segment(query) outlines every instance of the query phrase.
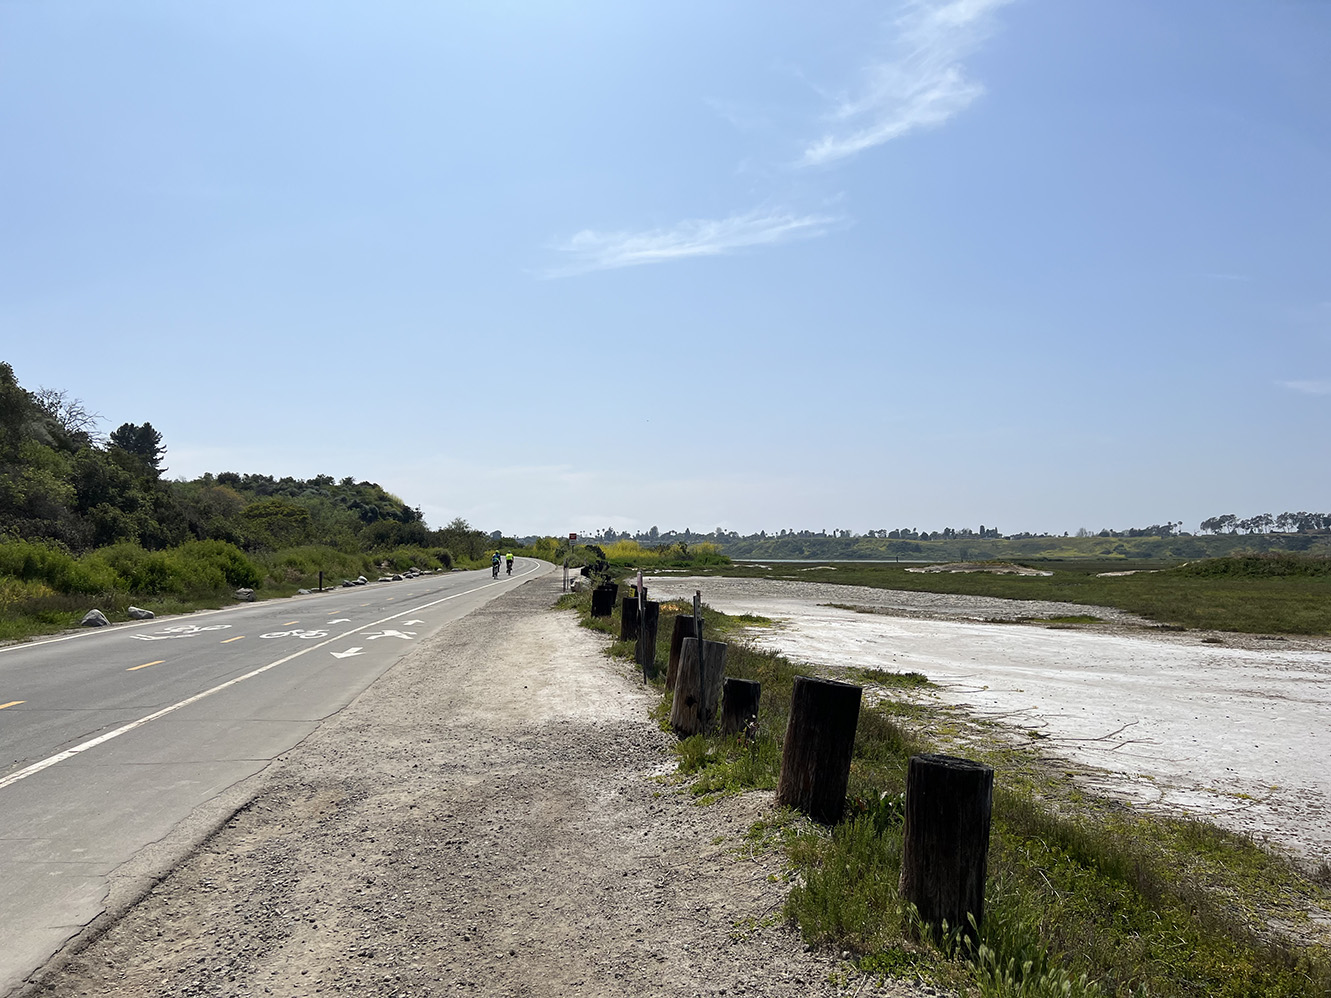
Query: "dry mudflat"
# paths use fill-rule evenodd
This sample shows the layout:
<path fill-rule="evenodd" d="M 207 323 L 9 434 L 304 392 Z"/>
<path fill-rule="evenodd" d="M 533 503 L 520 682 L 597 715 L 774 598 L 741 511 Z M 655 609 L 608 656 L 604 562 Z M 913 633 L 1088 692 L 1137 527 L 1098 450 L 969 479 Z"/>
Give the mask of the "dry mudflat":
<path fill-rule="evenodd" d="M 666 575 L 649 580 L 653 597 L 687 596 L 698 590 L 717 610 L 773 617 L 775 627 L 754 629 L 755 642 L 828 672 L 849 666 L 922 673 L 936 685 L 926 695 L 1003 725 L 1042 750 L 1087 766 L 1082 778 L 1094 788 L 1140 808 L 1201 816 L 1288 852 L 1312 868 L 1331 858 L 1331 639 L 1165 631 L 1116 609 L 1043 601 L 1022 601 L 761 579 L 693 578 Z M 1040 618 L 1095 615 L 1101 623 L 1075 626 L 1030 622 Z"/>
<path fill-rule="evenodd" d="M 577 626 L 572 614 L 549 610 L 560 587 L 554 575 L 533 581 L 435 634 L 296 748 L 219 803 L 211 835 L 166 842 L 149 859 L 162 878 L 145 894 L 123 887 L 104 916 L 24 991 L 31 996 L 329 995 L 686 996 L 928 995 L 931 989 L 857 979 L 835 984 L 848 968 L 837 953 L 807 952 L 793 928 L 781 923 L 780 855 L 747 849 L 744 833 L 772 804 L 764 793 L 701 807 L 659 776 L 672 768 L 667 738 L 647 716 L 653 698 L 624 666 L 603 655 L 604 639 Z M 125 871 L 124 886 L 140 882 L 141 869 Z"/>

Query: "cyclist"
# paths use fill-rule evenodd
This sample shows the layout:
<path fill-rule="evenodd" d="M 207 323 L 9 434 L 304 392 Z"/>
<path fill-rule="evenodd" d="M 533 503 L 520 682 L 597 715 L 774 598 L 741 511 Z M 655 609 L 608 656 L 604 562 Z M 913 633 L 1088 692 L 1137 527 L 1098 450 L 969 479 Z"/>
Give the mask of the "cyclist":
<path fill-rule="evenodd" d="M 514 557 L 510 551 L 506 556 L 506 562 L 507 574 L 511 575 L 513 567 Z"/>
<path fill-rule="evenodd" d="M 492 557 L 492 577 L 497 579 L 499 572 L 501 561 L 501 556 L 497 550 Z"/>

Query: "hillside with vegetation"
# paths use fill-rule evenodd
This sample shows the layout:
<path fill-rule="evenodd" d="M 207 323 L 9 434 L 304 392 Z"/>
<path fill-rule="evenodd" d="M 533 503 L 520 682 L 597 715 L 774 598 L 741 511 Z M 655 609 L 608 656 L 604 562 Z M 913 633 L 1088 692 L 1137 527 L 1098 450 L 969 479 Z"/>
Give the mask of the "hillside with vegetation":
<path fill-rule="evenodd" d="M 497 539 L 458 518 L 442 529 L 430 529 L 419 510 L 375 483 L 320 474 L 310 479 L 224 472 L 187 480 L 168 480 L 163 437 L 150 423 L 124 423 L 104 438 L 97 431 L 99 417 L 62 391 L 22 387 L 9 364 L 0 362 L 0 637 L 12 637 L 73 623 L 93 598 L 113 617 L 133 602 L 162 611 L 214 604 L 230 599 L 237 586 L 255 588 L 277 595 L 316 585 L 322 572 L 327 582 L 413 567 L 438 570 L 478 562 Z"/>

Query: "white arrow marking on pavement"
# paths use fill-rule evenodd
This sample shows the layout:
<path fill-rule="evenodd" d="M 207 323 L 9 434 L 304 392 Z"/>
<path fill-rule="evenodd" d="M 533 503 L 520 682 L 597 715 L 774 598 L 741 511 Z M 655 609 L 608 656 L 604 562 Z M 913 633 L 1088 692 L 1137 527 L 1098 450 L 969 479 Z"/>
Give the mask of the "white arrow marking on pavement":
<path fill-rule="evenodd" d="M 355 646 L 343 652 L 331 652 L 332 656 L 342 659 L 348 657 L 352 657 L 364 654 L 362 648 L 358 646 Z"/>
<path fill-rule="evenodd" d="M 403 622 L 404 626 L 419 625 L 425 623 L 423 620 L 417 620 L 408 620 Z"/>
<path fill-rule="evenodd" d="M 0 778 L 0 790 L 118 737 L 210 696 L 283 665 L 309 652 L 369 627 L 410 614 L 410 609 L 364 625 L 316 645 L 310 646 L 239 676 L 107 732 L 64 751 Z M 426 609 L 502 583 L 495 581 L 483 584 L 472 590 L 467 590 L 439 598 L 414 609 Z M 0 647 L 0 654 L 13 650 L 30 648 L 38 645 L 77 639 L 90 635 L 81 633 L 43 641 Z M 520 572 L 520 576 L 535 573 L 539 569 L 535 567 Z M 121 624 L 121 628 L 136 626 L 132 624 Z M 212 611 L 212 613 L 224 613 L 228 610 Z"/>
<path fill-rule="evenodd" d="M 335 624 L 345 622 L 349 622 L 352 620 L 349 618 L 339 618 L 328 621 L 329 624 Z"/>
<path fill-rule="evenodd" d="M 365 635 L 369 641 L 384 637 L 395 637 L 406 640 L 414 638 L 416 632 L 408 632 L 392 629 L 388 629 L 380 633 L 373 633 Z"/>

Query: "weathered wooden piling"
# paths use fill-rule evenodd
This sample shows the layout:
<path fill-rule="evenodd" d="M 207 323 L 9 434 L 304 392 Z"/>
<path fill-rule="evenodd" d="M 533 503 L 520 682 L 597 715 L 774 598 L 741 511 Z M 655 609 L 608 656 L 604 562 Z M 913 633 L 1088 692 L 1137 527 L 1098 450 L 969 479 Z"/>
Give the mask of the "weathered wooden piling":
<path fill-rule="evenodd" d="M 908 763 L 903 852 L 899 889 L 903 897 L 915 905 L 922 923 L 941 933 L 944 925 L 974 938 L 984 914 L 984 895 L 992 806 L 993 770 L 989 765 L 951 756 L 929 754 L 912 756 Z"/>
<path fill-rule="evenodd" d="M 690 637 L 683 640 L 671 715 L 671 727 L 682 737 L 707 732 L 714 725 L 723 685 L 726 644 L 722 642 L 702 641 Z"/>
<path fill-rule="evenodd" d="M 621 599 L 621 623 L 619 641 L 637 640 L 639 628 L 638 613 L 638 602 L 636 596 L 627 596 Z"/>
<path fill-rule="evenodd" d="M 834 824 L 843 813 L 852 752 L 862 693 L 861 687 L 838 681 L 799 676 L 794 679 L 791 709 L 783 749 L 782 764 L 777 793 L 777 803 L 796 808 L 823 824 Z"/>
<path fill-rule="evenodd" d="M 608 617 L 612 615 L 615 601 L 618 594 L 618 587 L 615 583 L 598 585 L 592 590 L 591 611 L 591 617 Z"/>
<path fill-rule="evenodd" d="M 761 684 L 756 681 L 737 678 L 725 678 L 724 683 L 722 705 L 722 734 L 732 734 L 746 729 L 751 722 L 756 722 L 761 691 Z"/>
<path fill-rule="evenodd" d="M 690 615 L 678 615 L 674 617 L 665 683 L 667 689 L 671 690 L 675 688 L 683 642 L 685 638 L 696 637 L 694 618 Z"/>
<path fill-rule="evenodd" d="M 645 681 L 655 676 L 655 657 L 657 642 L 660 604 L 658 601 L 646 600 L 642 604 L 642 608 L 638 623 L 638 632 L 635 650 L 635 660 L 642 668 Z"/>

